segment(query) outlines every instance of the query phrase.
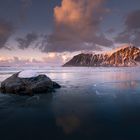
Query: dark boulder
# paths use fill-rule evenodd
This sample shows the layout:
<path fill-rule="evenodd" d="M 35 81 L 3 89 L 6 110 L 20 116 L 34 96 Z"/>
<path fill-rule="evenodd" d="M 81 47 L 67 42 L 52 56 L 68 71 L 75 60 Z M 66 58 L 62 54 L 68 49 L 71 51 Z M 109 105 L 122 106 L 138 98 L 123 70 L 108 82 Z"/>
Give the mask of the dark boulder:
<path fill-rule="evenodd" d="M 57 89 L 62 87 L 57 83 L 53 81 L 53 87 Z"/>
<path fill-rule="evenodd" d="M 62 87 L 60 85 L 55 82 L 53 82 L 50 78 L 45 75 L 39 75 L 35 77 L 27 78 L 20 78 L 18 77 L 19 73 L 15 73 L 17 74 L 14 74 L 10 77 L 5 80 L 1 83 L 1 92 L 4 93 L 10 93 L 22 95 L 32 95 L 36 93 L 47 93 L 53 91 L 54 91 L 54 89 Z"/>

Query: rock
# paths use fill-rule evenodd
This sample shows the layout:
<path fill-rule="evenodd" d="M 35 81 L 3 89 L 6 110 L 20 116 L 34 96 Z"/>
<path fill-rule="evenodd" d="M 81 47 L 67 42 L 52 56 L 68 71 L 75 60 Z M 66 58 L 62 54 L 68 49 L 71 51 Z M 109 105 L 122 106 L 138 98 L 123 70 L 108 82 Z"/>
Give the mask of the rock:
<path fill-rule="evenodd" d="M 50 78 L 45 75 L 39 75 L 34 77 L 26 78 L 21 78 L 19 77 L 20 73 L 15 73 L 17 74 L 14 74 L 10 77 L 5 80 L 1 83 L 1 92 L 4 93 L 10 93 L 22 95 L 32 95 L 38 93 L 47 93 L 54 90 L 56 88 L 60 88 L 61 86 L 55 82 L 53 82 Z"/>
<path fill-rule="evenodd" d="M 53 88 L 61 88 L 61 86 L 57 83 L 53 81 Z"/>

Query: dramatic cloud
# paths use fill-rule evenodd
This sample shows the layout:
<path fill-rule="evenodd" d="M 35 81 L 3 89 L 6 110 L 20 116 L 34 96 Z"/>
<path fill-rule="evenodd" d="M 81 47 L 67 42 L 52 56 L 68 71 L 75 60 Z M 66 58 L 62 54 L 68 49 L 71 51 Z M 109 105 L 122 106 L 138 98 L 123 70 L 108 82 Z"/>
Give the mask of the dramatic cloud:
<path fill-rule="evenodd" d="M 113 28 L 109 28 L 106 32 L 110 34 L 114 33 L 115 31 L 115 29 Z"/>
<path fill-rule="evenodd" d="M 32 0 L 20 0 L 21 4 L 21 11 L 20 16 L 23 21 L 26 19 L 27 12 L 30 7 L 32 4 Z"/>
<path fill-rule="evenodd" d="M 48 36 L 46 45 L 43 49 L 42 51 L 51 52 L 75 51 L 82 50 L 98 49 L 97 45 L 107 46 L 107 47 L 112 45 L 112 42 L 106 38 L 104 34 L 100 32 L 100 24 L 102 21 L 104 14 L 108 12 L 109 10 L 103 7 L 104 0 L 62 0 L 61 6 L 57 6 L 54 8 L 55 28 L 55 29 L 52 35 Z"/>
<path fill-rule="evenodd" d="M 125 21 L 126 28 L 129 30 L 137 31 L 136 30 L 138 29 L 139 31 L 140 27 L 140 10 L 137 10 L 133 12 L 128 15 Z"/>
<path fill-rule="evenodd" d="M 125 30 L 118 35 L 115 40 L 120 43 L 126 43 L 130 42 L 136 44 L 134 45 L 140 46 L 140 10 L 136 10 L 129 14 L 128 15 L 125 20 L 124 25 L 125 23 Z"/>
<path fill-rule="evenodd" d="M 14 30 L 14 26 L 12 25 L 13 24 L 3 19 L 0 19 L 0 49 L 5 47 L 6 49 L 6 46 L 5 46 L 10 36 L 13 34 Z"/>
<path fill-rule="evenodd" d="M 28 48 L 38 39 L 38 35 L 34 33 L 30 33 L 28 34 L 23 38 L 18 38 L 16 39 L 19 45 L 17 46 L 21 49 L 25 49 Z"/>

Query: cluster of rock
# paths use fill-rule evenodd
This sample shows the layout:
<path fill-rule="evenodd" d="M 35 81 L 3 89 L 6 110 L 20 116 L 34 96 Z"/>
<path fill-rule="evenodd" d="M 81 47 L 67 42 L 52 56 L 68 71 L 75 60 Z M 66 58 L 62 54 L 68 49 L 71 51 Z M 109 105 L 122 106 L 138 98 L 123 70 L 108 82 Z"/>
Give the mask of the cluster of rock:
<path fill-rule="evenodd" d="M 38 93 L 47 93 L 52 91 L 57 88 L 60 88 L 61 86 L 55 82 L 50 79 L 50 78 L 45 75 L 41 75 L 34 73 L 34 75 L 30 76 L 27 74 L 32 72 L 31 71 L 26 71 L 26 76 L 21 72 L 19 72 L 14 74 L 10 77 L 5 80 L 1 83 L 1 92 L 4 93 L 10 93 L 22 95 L 32 95 Z"/>
<path fill-rule="evenodd" d="M 100 54 L 86 54 L 82 53 L 73 57 L 72 59 L 62 66 L 65 66 L 63 67 L 74 66 L 85 66 L 90 67 L 88 66 L 95 67 L 103 66 L 104 67 L 109 66 L 113 67 L 114 66 L 118 67 L 129 66 L 134 66 L 139 65 L 140 59 L 140 49 L 134 46 L 130 45 L 125 45 L 127 46 L 124 46 L 111 52 Z"/>

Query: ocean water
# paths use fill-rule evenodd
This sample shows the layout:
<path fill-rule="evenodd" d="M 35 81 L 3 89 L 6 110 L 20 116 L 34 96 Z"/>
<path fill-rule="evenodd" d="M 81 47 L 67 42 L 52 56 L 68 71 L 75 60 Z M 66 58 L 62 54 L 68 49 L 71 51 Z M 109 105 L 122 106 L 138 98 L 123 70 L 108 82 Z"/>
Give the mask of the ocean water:
<path fill-rule="evenodd" d="M 0 93 L 0 140 L 64 140 L 109 140 L 140 140 L 140 67 L 122 68 L 81 68 L 67 67 L 69 68 L 58 67 L 0 67 L 0 82 L 2 81 L 14 73 L 26 69 L 33 69 L 41 73 L 46 74 L 53 80 L 59 83 L 62 87 L 61 89 L 57 89 L 55 92 L 47 94 L 35 95 L 31 97 L 25 96 L 20 96 L 8 94 L 4 94 Z"/>

